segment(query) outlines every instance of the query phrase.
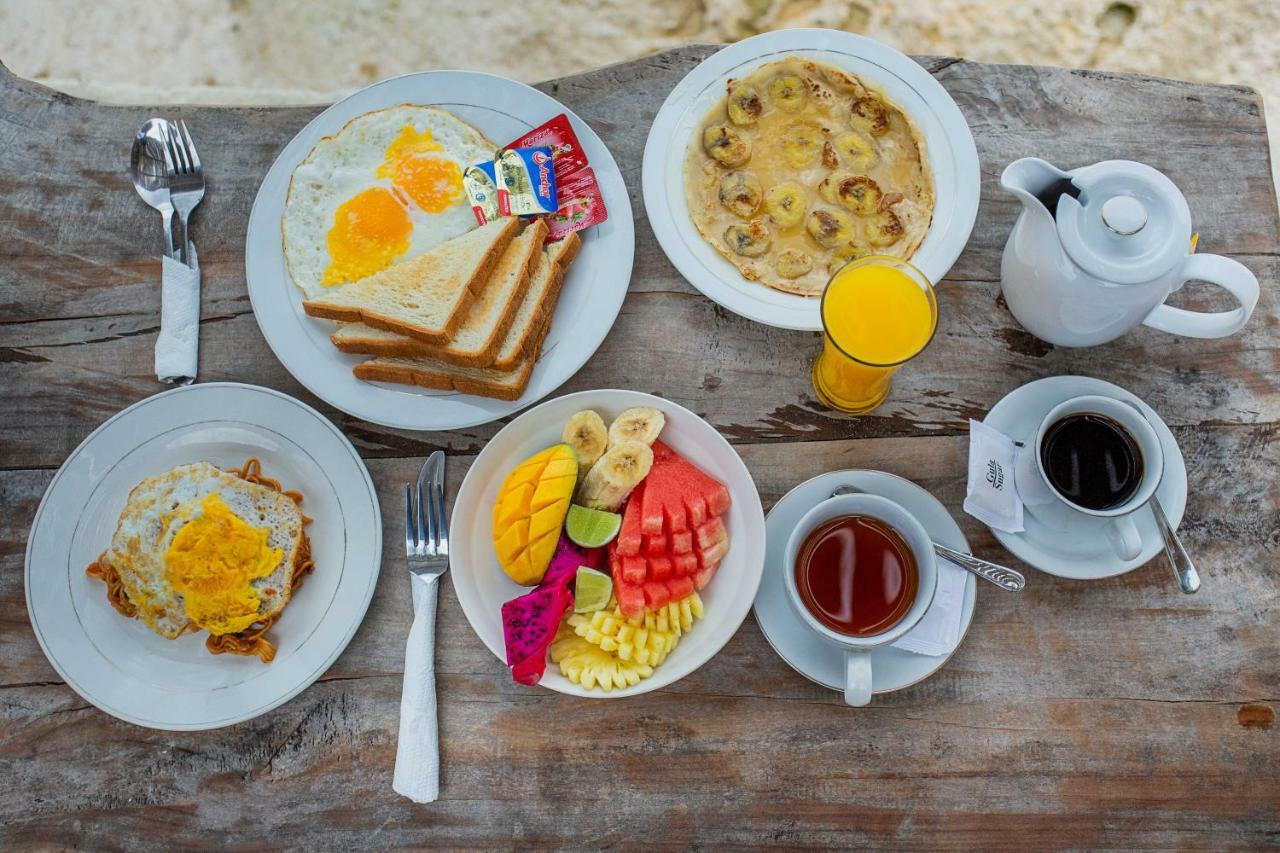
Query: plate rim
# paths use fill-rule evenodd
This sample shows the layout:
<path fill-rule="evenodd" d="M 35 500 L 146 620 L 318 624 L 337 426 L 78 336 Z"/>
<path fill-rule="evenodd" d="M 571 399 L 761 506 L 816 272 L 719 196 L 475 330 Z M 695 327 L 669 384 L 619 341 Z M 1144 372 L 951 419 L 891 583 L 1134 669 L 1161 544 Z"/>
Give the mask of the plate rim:
<path fill-rule="evenodd" d="M 542 408 L 572 400 L 583 400 L 582 409 L 605 405 L 589 401 L 603 395 L 625 395 L 629 400 L 621 406 L 647 405 L 678 408 L 704 426 L 733 456 L 752 488 L 746 496 L 749 525 L 758 522 L 758 534 L 761 546 L 754 557 L 748 548 L 745 556 L 747 573 L 741 580 L 753 587 L 737 623 L 719 644 L 709 648 L 706 657 L 686 672 L 667 681 L 657 679 L 661 669 L 655 671 L 655 675 L 625 689 L 610 691 L 586 690 L 569 682 L 568 687 L 540 680 L 537 686 L 563 695 L 587 699 L 620 700 L 667 688 L 695 672 L 717 655 L 738 633 L 754 605 L 764 571 L 765 515 L 754 477 L 737 450 L 714 426 L 691 410 L 674 401 L 645 392 L 619 388 L 587 389 L 546 400 L 521 414 L 491 439 L 471 463 L 455 497 L 449 524 L 451 530 L 463 530 L 466 526 L 459 523 L 458 514 L 465 505 L 463 498 L 469 491 L 478 488 L 471 481 L 480 467 L 479 462 L 504 432 L 519 427 L 522 420 L 534 417 Z M 480 602 L 469 599 L 470 591 L 461 593 L 458 584 L 454 583 L 454 591 L 469 627 L 480 642 L 506 668 L 505 657 L 500 646 L 494 648 L 476 627 L 470 609 L 480 607 Z M 742 498 L 735 494 L 732 500 L 737 504 Z"/>
<path fill-rule="evenodd" d="M 178 386 L 143 398 L 116 412 L 92 430 L 63 461 L 44 490 L 28 531 L 27 545 L 24 551 L 23 576 L 24 595 L 29 625 L 47 662 L 76 694 L 105 714 L 133 725 L 157 731 L 204 731 L 222 728 L 251 720 L 270 712 L 294 698 L 321 678 L 343 653 L 364 621 L 380 576 L 382 539 L 381 512 L 375 485 L 363 460 L 342 431 L 311 406 L 283 392 L 271 388 L 235 381 L 221 381 Z M 354 611 L 349 627 L 330 655 L 313 672 L 280 696 L 248 712 L 218 719 L 186 724 L 182 723 L 162 724 L 158 721 L 139 718 L 98 701 L 77 681 L 71 677 L 50 650 L 39 628 L 33 606 L 31 587 L 32 556 L 36 545 L 36 533 L 55 488 L 73 461 L 103 432 L 118 420 L 162 398 L 214 388 L 262 394 L 278 398 L 301 409 L 312 416 L 343 444 L 351 455 L 368 491 L 373 517 L 371 550 L 376 553 L 363 602 Z M 193 416 L 190 424 L 200 424 L 201 420 Z"/>
<path fill-rule="evenodd" d="M 245 279 L 255 320 L 273 355 L 293 378 L 315 396 L 350 416 L 386 427 L 416 431 L 447 431 L 474 427 L 510 416 L 546 398 L 571 378 L 593 357 L 618 319 L 634 269 L 635 230 L 628 189 L 615 157 L 596 131 L 584 119 L 553 96 L 523 82 L 492 73 L 459 69 L 435 69 L 395 75 L 358 89 L 321 110 L 301 127 L 276 154 L 256 190 L 246 226 L 245 246 L 250 248 L 257 233 L 276 235 L 270 257 L 258 258 L 252 250 L 245 253 Z M 600 299 L 611 293 L 616 297 L 594 314 L 609 320 L 591 324 L 598 330 L 598 341 L 553 373 L 553 383 L 538 397 L 528 395 L 540 372 L 546 370 L 547 352 L 539 360 L 529 387 L 517 400 L 507 401 L 448 392 L 366 383 L 348 400 L 349 391 L 330 387 L 310 376 L 302 378 L 280 352 L 288 347 L 273 340 L 259 305 L 270 296 L 264 288 L 255 300 L 255 266 L 267 266 L 283 260 L 278 221 L 263 222 L 266 206 L 276 200 L 266 198 L 268 183 L 279 179 L 285 183 L 279 194 L 281 206 L 287 191 L 287 182 L 297 164 L 285 168 L 285 157 L 300 138 L 314 129 L 318 138 L 335 133 L 343 123 L 333 117 L 350 101 L 380 89 L 395 91 L 395 87 L 442 76 L 484 80 L 486 85 L 510 86 L 522 95 L 550 101 L 556 109 L 567 115 L 579 137 L 598 145 L 604 158 L 593 157 L 591 163 L 607 205 L 610 219 L 583 232 L 588 235 L 606 225 L 619 229 L 614 239 L 620 244 L 607 256 L 618 268 L 592 282 L 603 285 L 616 278 L 620 285 L 589 288 L 591 298 Z M 481 407 L 469 416 L 426 422 L 420 412 L 431 407 L 431 403 L 414 403 L 398 406 L 393 399 L 379 405 L 369 405 L 365 386 L 376 391 L 426 401 L 466 397 Z M 280 283 L 288 286 L 284 298 L 287 305 L 299 297 L 286 269 Z M 414 101 L 383 95 L 380 105 L 371 105 L 367 112 Z M 258 287 L 273 288 L 274 270 L 262 268 Z M 393 414 L 417 406 L 418 417 Z M 296 161 L 300 163 L 311 149 L 307 148 Z M 571 267 L 566 280 L 574 273 Z"/>
<path fill-rule="evenodd" d="M 686 250 L 679 238 L 680 225 L 669 214 L 663 185 L 667 160 L 676 142 L 672 132 L 690 97 L 697 97 L 690 83 L 708 63 L 721 63 L 743 57 L 741 64 L 762 58 L 765 53 L 792 53 L 832 51 L 842 47 L 861 56 L 880 58 L 894 66 L 896 76 L 930 106 L 940 122 L 956 122 L 944 135 L 952 150 L 959 193 L 954 207 L 955 223 L 966 222 L 965 227 L 949 227 L 944 238 L 946 249 L 939 257 L 947 259 L 941 273 L 931 276 L 939 285 L 966 247 L 976 222 L 981 195 L 981 164 L 972 132 L 956 101 L 934 76 L 912 58 L 879 40 L 838 30 L 811 27 L 779 30 L 760 34 L 725 46 L 702 60 L 673 87 L 653 120 L 643 153 L 642 195 L 651 229 L 668 260 L 694 288 L 713 301 L 740 316 L 773 327 L 804 331 L 820 331 L 821 325 L 817 304 L 788 307 L 769 305 L 747 291 L 742 280 L 728 281 Z M 776 317 L 778 311 L 786 312 L 787 319 Z M 713 79 L 725 76 L 718 71 Z"/>
<path fill-rule="evenodd" d="M 776 501 L 765 521 L 771 518 L 778 505 L 802 488 L 816 481 L 843 474 L 871 474 L 899 480 L 923 492 L 940 507 L 955 526 L 959 541 L 964 545 L 965 551 L 969 551 L 968 539 L 952 513 L 938 497 L 919 484 L 903 476 L 877 469 L 858 468 L 854 469 L 839 469 L 818 474 L 794 486 Z M 967 572 L 964 599 L 968 606 L 963 628 L 955 647 L 929 672 L 900 686 L 872 691 L 872 695 L 885 695 L 907 689 L 931 678 L 949 663 L 963 644 L 972 626 L 973 616 L 976 611 L 977 593 L 976 577 Z M 797 666 L 781 652 L 766 630 L 757 610 L 758 594 L 757 601 L 753 601 L 752 612 L 762 635 L 775 654 L 794 671 L 813 683 L 827 689 L 839 691 L 841 688 L 825 683 Z"/>

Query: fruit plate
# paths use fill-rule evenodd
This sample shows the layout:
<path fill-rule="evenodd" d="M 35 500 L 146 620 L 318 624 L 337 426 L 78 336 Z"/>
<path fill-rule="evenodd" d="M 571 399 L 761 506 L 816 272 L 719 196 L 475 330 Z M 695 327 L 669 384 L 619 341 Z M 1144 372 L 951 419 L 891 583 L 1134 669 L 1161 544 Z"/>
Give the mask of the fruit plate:
<path fill-rule="evenodd" d="M 910 260 L 936 285 L 951 267 L 968 240 L 976 218 L 980 192 L 980 165 L 971 131 L 955 100 L 927 70 L 904 54 L 874 39 L 834 30 L 796 28 L 762 34 L 729 45 L 700 63 L 673 89 L 654 119 L 644 150 L 642 184 L 646 215 L 661 247 L 679 272 L 708 298 L 743 317 L 779 328 L 820 331 L 819 299 L 781 292 L 748 280 L 702 238 L 690 217 L 683 180 L 684 153 L 708 110 L 723 94 L 726 79 L 742 76 L 761 65 L 793 54 L 845 68 L 877 86 L 912 118 L 924 137 L 926 155 L 934 177 L 936 199 L 930 232 Z"/>
<path fill-rule="evenodd" d="M 499 566 L 493 545 L 492 511 L 500 486 L 510 469 L 529 456 L 560 441 L 564 426 L 571 415 L 586 408 L 599 412 L 607 422 L 629 407 L 647 406 L 659 409 L 667 418 L 660 440 L 727 487 L 733 502 L 725 519 L 731 546 L 713 579 L 701 593 L 706 613 L 652 676 L 633 686 L 608 692 L 585 689 L 565 678 L 554 664 L 549 664 L 540 684 L 558 692 L 590 698 L 610 698 L 634 695 L 668 686 L 698 668 L 718 652 L 737 630 L 750 609 L 762 577 L 765 542 L 764 514 L 752 477 L 735 450 L 711 425 L 681 406 L 652 395 L 624 390 L 594 390 L 571 394 L 542 404 L 518 417 L 492 439 L 472 464 L 456 497 L 450 528 L 453 555 L 450 576 L 465 616 L 482 641 L 505 667 L 504 637 L 500 611 L 501 604 L 529 590 L 509 580 Z"/>
<path fill-rule="evenodd" d="M 635 242 L 631 206 L 620 170 L 602 140 L 582 119 L 550 96 L 524 84 L 495 75 L 462 71 L 431 71 L 390 78 L 354 93 L 317 115 L 283 149 L 264 178 L 251 210 L 246 241 L 246 274 L 248 291 L 256 320 L 272 351 L 294 378 L 320 399 L 353 416 L 389 427 L 413 430 L 453 430 L 481 424 L 513 414 L 551 393 L 586 363 L 612 327 L 626 294 L 631 274 Z M 608 220 L 580 232 L 582 248 L 568 270 L 543 349 L 523 396 L 512 402 L 404 385 L 357 380 L 351 366 L 368 357 L 341 353 L 328 341 L 335 324 L 304 315 L 301 292 L 290 280 L 281 243 L 281 220 L 292 172 L 317 142 L 360 114 L 405 103 L 442 107 L 478 128 L 493 141 L 505 144 L 560 113 L 566 113 L 594 170 L 608 213 Z"/>

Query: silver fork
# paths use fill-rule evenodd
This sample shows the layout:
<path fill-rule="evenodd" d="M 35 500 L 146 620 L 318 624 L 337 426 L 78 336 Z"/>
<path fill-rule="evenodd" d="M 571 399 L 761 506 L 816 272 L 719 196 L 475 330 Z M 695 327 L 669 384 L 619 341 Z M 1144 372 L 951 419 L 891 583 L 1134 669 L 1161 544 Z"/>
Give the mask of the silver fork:
<path fill-rule="evenodd" d="M 411 581 L 414 620 L 409 633 L 406 648 L 396 765 L 393 780 L 393 790 L 417 802 L 432 802 L 437 798 L 439 785 L 439 761 L 434 664 L 434 630 L 439 579 L 449 567 L 449 546 L 444 497 L 445 453 L 437 450 L 429 456 L 420 471 L 415 485 L 405 485 L 405 550 Z"/>
<path fill-rule="evenodd" d="M 169 172 L 171 201 L 179 219 L 181 261 L 189 266 L 191 262 L 188 223 L 190 213 L 202 199 L 205 192 L 205 183 L 201 162 L 192 139 L 183 121 L 167 124 L 166 166 L 170 168 Z"/>

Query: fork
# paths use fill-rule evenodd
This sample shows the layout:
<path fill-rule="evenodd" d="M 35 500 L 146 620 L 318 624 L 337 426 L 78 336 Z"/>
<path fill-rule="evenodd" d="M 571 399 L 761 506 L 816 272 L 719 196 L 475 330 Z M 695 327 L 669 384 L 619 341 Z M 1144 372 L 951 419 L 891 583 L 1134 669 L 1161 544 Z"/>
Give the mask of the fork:
<path fill-rule="evenodd" d="M 405 485 L 405 550 L 411 581 L 414 620 L 407 639 L 396 762 L 393 783 L 395 791 L 417 802 L 432 802 L 437 798 L 439 785 L 439 758 L 434 665 L 434 631 L 439 580 L 449 567 L 449 547 L 444 495 L 445 455 L 443 451 L 434 451 L 422 466 L 415 485 Z"/>
<path fill-rule="evenodd" d="M 190 213 L 202 199 L 205 192 L 205 183 L 200 159 L 184 121 L 167 123 L 167 132 L 165 157 L 169 180 L 171 201 L 179 219 L 181 262 L 187 265 L 191 265 L 188 223 Z"/>

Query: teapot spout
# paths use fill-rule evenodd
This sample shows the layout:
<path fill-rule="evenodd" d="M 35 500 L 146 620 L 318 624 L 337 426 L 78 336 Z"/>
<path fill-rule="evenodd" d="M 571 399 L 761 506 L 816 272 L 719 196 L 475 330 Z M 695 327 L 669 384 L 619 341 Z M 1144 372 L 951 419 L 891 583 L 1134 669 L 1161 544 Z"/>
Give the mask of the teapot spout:
<path fill-rule="evenodd" d="M 1079 191 L 1072 182 L 1071 175 L 1038 158 L 1029 157 L 1017 160 L 1009 164 L 1001 175 L 1001 186 L 1018 197 L 1027 212 L 1037 211 L 1045 213 L 1052 217 L 1056 209 L 1058 198 L 1065 193 L 1078 197 Z"/>

